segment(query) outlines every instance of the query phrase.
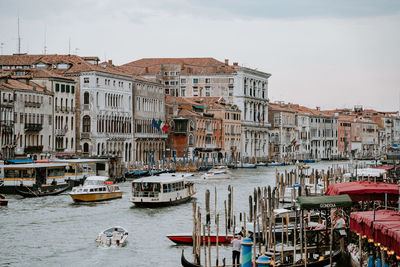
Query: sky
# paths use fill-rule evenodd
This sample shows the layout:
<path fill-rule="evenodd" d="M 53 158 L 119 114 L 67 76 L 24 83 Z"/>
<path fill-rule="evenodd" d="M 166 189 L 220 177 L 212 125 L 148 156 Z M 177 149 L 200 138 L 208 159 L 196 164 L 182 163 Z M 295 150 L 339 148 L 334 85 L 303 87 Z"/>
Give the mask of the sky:
<path fill-rule="evenodd" d="M 17 53 L 17 20 L 20 16 L 21 52 L 33 54 L 43 54 L 45 45 L 47 54 L 77 54 L 83 56 L 97 56 L 102 60 L 111 60 L 118 66 L 144 57 L 213 57 L 221 61 L 228 58 L 230 63 L 237 62 L 241 65 L 272 74 L 269 83 L 269 97 L 271 101 L 282 101 L 301 104 L 313 108 L 318 106 L 324 109 L 351 108 L 355 105 L 386 111 L 398 111 L 400 106 L 400 1 L 393 0 L 221 0 L 37 0 L 0 0 L 0 41 L 2 54 Z"/>

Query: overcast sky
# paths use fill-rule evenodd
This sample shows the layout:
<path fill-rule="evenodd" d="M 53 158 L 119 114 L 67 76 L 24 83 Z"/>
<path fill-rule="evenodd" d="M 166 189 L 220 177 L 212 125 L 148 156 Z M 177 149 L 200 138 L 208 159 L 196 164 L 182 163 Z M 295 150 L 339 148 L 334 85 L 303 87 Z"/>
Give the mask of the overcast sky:
<path fill-rule="evenodd" d="M 257 1 L 239 0 L 83 0 L 34 0 L 0 0 L 0 41 L 4 55 L 17 52 L 17 18 L 19 13 L 22 42 L 22 51 L 34 54 L 44 53 L 45 28 L 47 53 L 68 53 L 71 39 L 71 53 L 87 56 L 98 56 L 102 59 L 112 59 L 115 64 L 122 64 L 145 57 L 213 57 L 221 61 L 225 59 L 272 74 L 269 86 L 269 96 L 272 101 L 281 100 L 313 107 L 332 108 L 352 107 L 356 104 L 381 110 L 399 110 L 400 100 L 400 0 L 261 0 Z"/>

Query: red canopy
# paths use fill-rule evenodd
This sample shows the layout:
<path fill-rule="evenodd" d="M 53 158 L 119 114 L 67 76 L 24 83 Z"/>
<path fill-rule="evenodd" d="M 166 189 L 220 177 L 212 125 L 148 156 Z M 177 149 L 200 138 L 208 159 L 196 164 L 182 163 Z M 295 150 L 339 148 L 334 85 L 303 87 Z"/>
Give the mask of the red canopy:
<path fill-rule="evenodd" d="M 375 243 L 380 243 L 384 246 L 389 248 L 390 250 L 394 250 L 397 255 L 400 255 L 400 215 L 398 212 L 391 210 L 379 210 L 375 212 L 375 221 L 374 218 L 374 211 L 358 212 L 352 212 L 350 216 L 350 229 L 361 234 L 373 239 Z"/>
<path fill-rule="evenodd" d="M 384 165 L 376 166 L 372 168 L 378 169 L 382 169 L 388 171 L 393 169 L 394 168 L 396 169 L 400 167 L 400 164 L 398 165 L 394 167 L 394 166 Z"/>
<path fill-rule="evenodd" d="M 389 200 L 397 200 L 399 192 L 399 188 L 396 184 L 382 183 L 381 182 L 377 183 L 365 181 L 357 181 L 353 182 L 349 182 L 345 183 L 333 184 L 329 185 L 325 195 L 337 195 L 348 194 L 353 201 L 372 200 L 383 200 L 386 192 Z"/>

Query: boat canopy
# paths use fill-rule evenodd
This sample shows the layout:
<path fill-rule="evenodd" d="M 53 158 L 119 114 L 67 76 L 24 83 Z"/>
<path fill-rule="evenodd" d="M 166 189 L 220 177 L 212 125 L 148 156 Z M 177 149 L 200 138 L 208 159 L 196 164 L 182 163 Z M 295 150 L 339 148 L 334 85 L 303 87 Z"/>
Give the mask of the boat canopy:
<path fill-rule="evenodd" d="M 10 159 L 6 161 L 13 164 L 21 164 L 32 163 L 35 161 L 32 159 Z"/>
<path fill-rule="evenodd" d="M 300 205 L 300 208 L 308 210 L 315 209 L 337 208 L 341 208 L 350 207 L 352 203 L 352 201 L 349 195 L 329 196 L 323 195 L 325 196 L 315 196 L 305 197 L 307 196 L 298 197 L 297 200 Z"/>
<path fill-rule="evenodd" d="M 178 182 L 183 181 L 183 180 L 185 176 L 184 174 L 165 174 L 167 175 L 153 176 L 141 178 L 135 180 L 134 183 L 159 183 L 163 184 L 170 183 L 174 183 Z"/>
<path fill-rule="evenodd" d="M 86 181 L 104 181 L 108 180 L 108 177 L 104 176 L 90 176 L 86 178 Z"/>
<path fill-rule="evenodd" d="M 400 215 L 398 212 L 391 210 L 376 210 L 374 216 L 374 211 L 356 212 L 352 212 L 350 216 L 350 229 L 360 234 L 368 237 L 373 239 L 375 243 L 380 243 L 384 246 L 388 248 L 388 250 L 393 250 L 398 255 L 400 255 Z"/>
<path fill-rule="evenodd" d="M 386 192 L 389 200 L 396 200 L 399 193 L 399 189 L 397 185 L 388 183 L 377 182 L 377 183 L 365 181 L 356 181 L 354 182 L 349 182 L 345 183 L 333 184 L 329 185 L 327 191 L 324 193 L 329 196 L 348 194 L 353 201 L 372 200 L 383 200 Z"/>
<path fill-rule="evenodd" d="M 11 169 L 19 169 L 38 168 L 58 168 L 65 167 L 69 164 L 61 163 L 33 163 L 29 164 L 20 164 L 4 165 L 4 169 L 6 170 Z"/>

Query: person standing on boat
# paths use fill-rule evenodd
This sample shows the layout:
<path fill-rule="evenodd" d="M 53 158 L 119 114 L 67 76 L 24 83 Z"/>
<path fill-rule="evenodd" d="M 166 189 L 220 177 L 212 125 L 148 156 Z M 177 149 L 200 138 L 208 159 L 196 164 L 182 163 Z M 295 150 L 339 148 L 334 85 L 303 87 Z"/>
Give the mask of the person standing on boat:
<path fill-rule="evenodd" d="M 118 229 L 119 228 L 115 228 L 112 234 L 112 238 L 115 242 L 117 246 L 119 246 L 120 240 L 121 237 L 119 232 Z"/>
<path fill-rule="evenodd" d="M 232 265 L 235 266 L 240 266 L 240 259 L 241 241 L 241 235 L 237 235 L 239 236 L 234 236 L 233 240 L 231 241 L 232 245 Z"/>

